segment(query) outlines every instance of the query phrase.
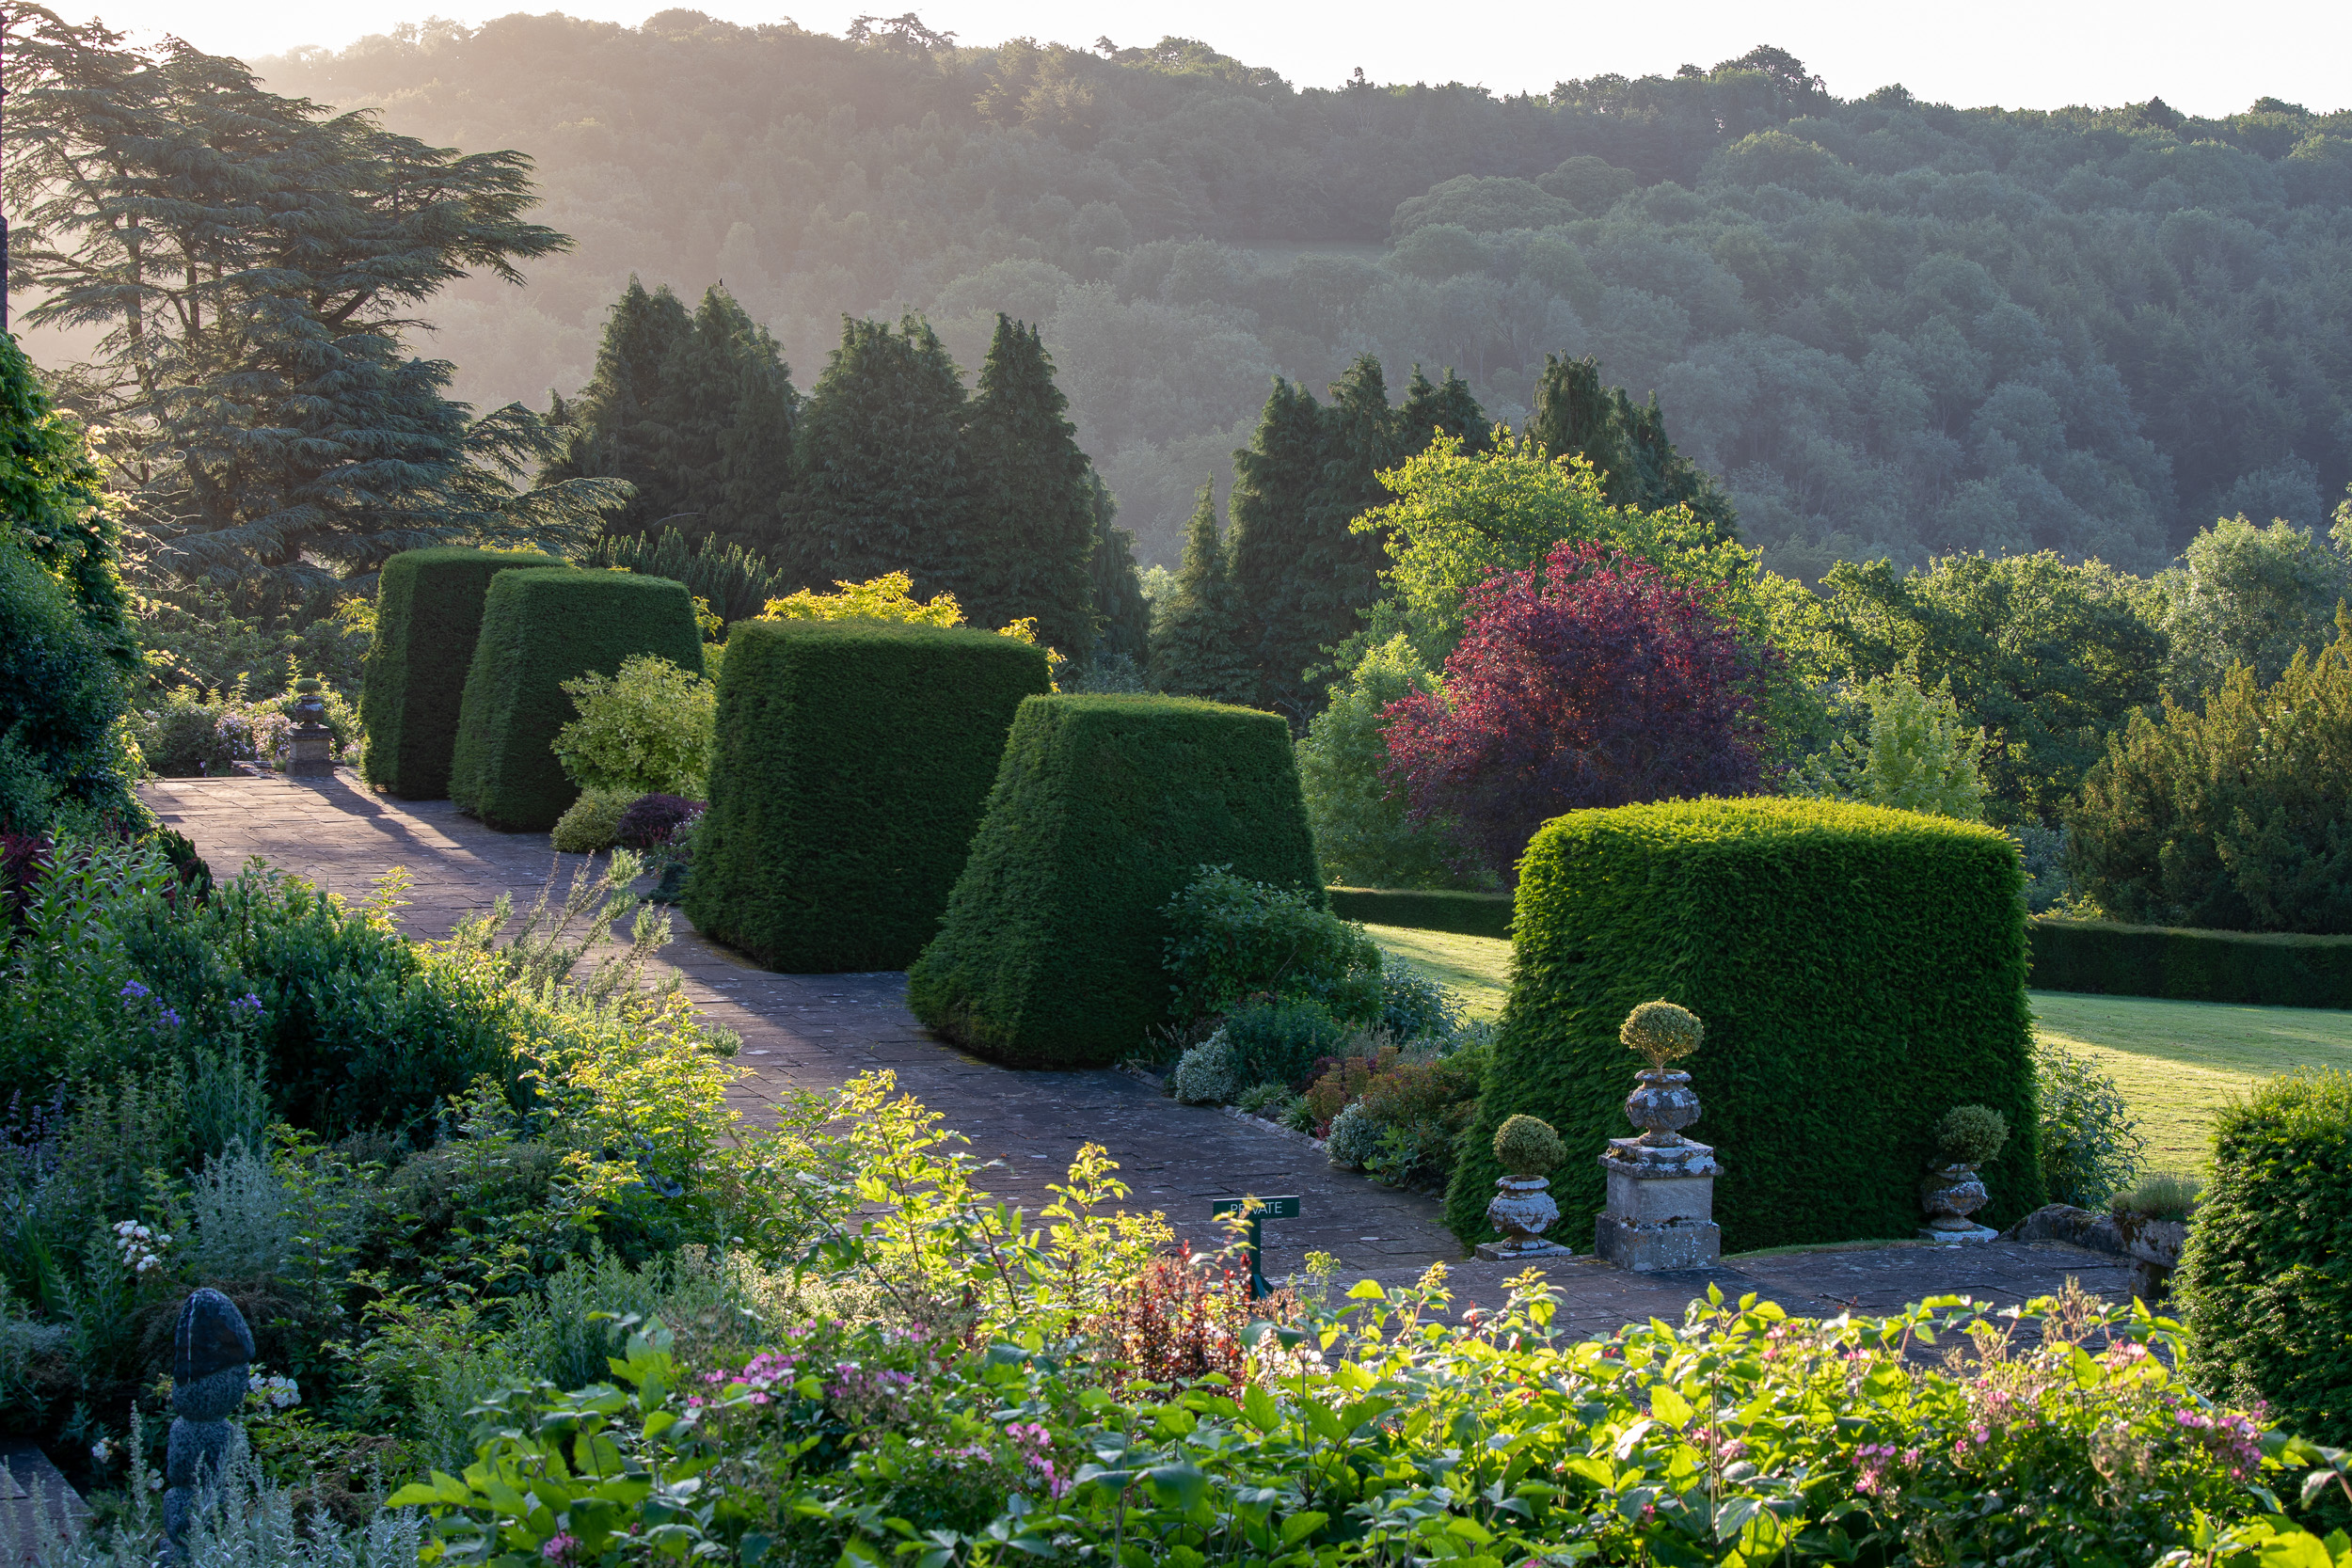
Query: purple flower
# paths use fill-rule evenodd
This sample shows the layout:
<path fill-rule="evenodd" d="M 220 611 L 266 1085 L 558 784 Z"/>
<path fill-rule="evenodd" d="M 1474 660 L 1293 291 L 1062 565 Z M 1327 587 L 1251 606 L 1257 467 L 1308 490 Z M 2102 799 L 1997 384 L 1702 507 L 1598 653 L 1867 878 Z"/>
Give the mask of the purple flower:
<path fill-rule="evenodd" d="M 183 1022 L 180 1015 L 172 1008 L 166 1006 L 159 1010 L 158 1021 L 159 1027 L 177 1028 Z"/>
<path fill-rule="evenodd" d="M 125 1001 L 126 1005 L 148 997 L 151 993 L 148 988 L 135 980 L 126 982 L 119 993 Z"/>
<path fill-rule="evenodd" d="M 256 993 L 247 992 L 245 996 L 232 1000 L 230 1004 L 230 1009 L 232 1015 L 249 1013 L 258 1016 L 263 1009 L 263 1005 Z"/>

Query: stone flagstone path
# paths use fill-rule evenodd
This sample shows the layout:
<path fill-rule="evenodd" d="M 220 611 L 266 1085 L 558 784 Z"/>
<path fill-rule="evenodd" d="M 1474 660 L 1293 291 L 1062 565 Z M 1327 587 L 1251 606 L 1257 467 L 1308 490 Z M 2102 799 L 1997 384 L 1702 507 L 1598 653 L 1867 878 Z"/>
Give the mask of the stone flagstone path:
<path fill-rule="evenodd" d="M 1394 1192 L 1328 1164 L 1315 1148 L 1217 1110 L 1182 1106 L 1126 1071 L 1013 1071 L 933 1040 L 904 1007 L 902 974 L 787 975 L 771 974 L 693 932 L 681 917 L 661 960 L 681 976 L 686 993 L 708 1018 L 742 1036 L 745 1073 L 729 1098 L 755 1119 L 795 1089 L 829 1090 L 861 1072 L 882 1069 L 970 1139 L 974 1155 L 1002 1164 L 982 1180 L 993 1192 L 1035 1212 L 1082 1143 L 1106 1145 L 1140 1207 L 1161 1210 L 1196 1246 L 1222 1240 L 1207 1215 L 1214 1200 L 1251 1194 L 1298 1194 L 1301 1218 L 1265 1223 L 1266 1273 L 1276 1278 L 1297 1269 L 1311 1248 L 1338 1256 L 1343 1283 L 1367 1275 L 1391 1285 L 1409 1282 L 1435 1261 L 1449 1264 L 1456 1306 L 1502 1304 L 1514 1267 L 1463 1259 L 1433 1197 Z M 544 835 L 496 833 L 446 802 L 405 802 L 372 793 L 348 769 L 324 779 L 247 778 L 155 781 L 141 793 L 162 821 L 187 835 L 220 876 L 257 857 L 355 899 L 391 866 L 415 877 L 403 917 L 411 936 L 437 939 L 506 892 L 526 910 L 554 872 L 566 883 L 583 857 L 555 855 Z M 1565 1323 L 1596 1335 L 1654 1316 L 1677 1322 L 1686 1302 L 1715 1282 L 1730 1299 L 1753 1291 L 1800 1315 L 1887 1310 L 1931 1294 L 1966 1294 L 2005 1304 L 2057 1291 L 2070 1275 L 2099 1295 L 2124 1295 L 2130 1272 L 2123 1260 L 2058 1243 L 1993 1243 L 1958 1250 L 1901 1245 L 1753 1255 L 1707 1271 L 1637 1276 L 1580 1258 L 1550 1267 Z"/>

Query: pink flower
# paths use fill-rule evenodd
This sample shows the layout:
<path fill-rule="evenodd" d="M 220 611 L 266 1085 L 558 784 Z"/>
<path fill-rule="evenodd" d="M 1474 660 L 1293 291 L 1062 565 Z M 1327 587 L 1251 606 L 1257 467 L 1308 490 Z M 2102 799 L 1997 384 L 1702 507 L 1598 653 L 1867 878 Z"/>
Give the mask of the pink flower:
<path fill-rule="evenodd" d="M 542 1557 L 551 1562 L 566 1561 L 580 1543 L 569 1533 L 560 1532 L 548 1540 L 542 1547 Z"/>

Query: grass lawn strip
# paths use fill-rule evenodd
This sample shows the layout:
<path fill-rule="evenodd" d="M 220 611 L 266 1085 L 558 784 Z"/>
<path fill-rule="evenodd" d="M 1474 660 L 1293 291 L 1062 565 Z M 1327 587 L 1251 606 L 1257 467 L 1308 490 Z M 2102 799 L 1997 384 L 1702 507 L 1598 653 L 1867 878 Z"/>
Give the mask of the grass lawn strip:
<path fill-rule="evenodd" d="M 1510 943 L 1504 940 L 1419 929 L 1367 925 L 1365 928 L 1383 951 L 1416 972 L 1452 990 L 1470 1018 L 1498 1017 L 1509 993 Z"/>

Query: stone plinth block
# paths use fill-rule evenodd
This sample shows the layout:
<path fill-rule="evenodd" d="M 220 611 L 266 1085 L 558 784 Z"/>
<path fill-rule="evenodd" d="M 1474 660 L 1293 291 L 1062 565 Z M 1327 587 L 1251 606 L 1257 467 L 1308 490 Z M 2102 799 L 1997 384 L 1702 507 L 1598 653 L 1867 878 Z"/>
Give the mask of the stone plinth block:
<path fill-rule="evenodd" d="M 1705 1267 L 1721 1258 L 1721 1232 L 1711 1217 L 1713 1179 L 1721 1172 L 1709 1147 L 1679 1139 L 1663 1147 L 1632 1138 L 1613 1140 L 1599 1163 L 1608 1175 L 1607 1207 L 1596 1223 L 1596 1254 L 1603 1259 L 1637 1273 Z"/>
<path fill-rule="evenodd" d="M 330 776 L 334 770 L 331 732 L 321 726 L 300 725 L 294 729 L 287 743 L 286 772 L 292 776 Z"/>
<path fill-rule="evenodd" d="M 1507 1261 L 1574 1256 L 1572 1248 L 1539 1238 L 1523 1244 L 1502 1242 L 1481 1243 L 1474 1248 L 1475 1256 L 1484 1261 Z"/>
<path fill-rule="evenodd" d="M 1944 1244 L 1957 1245 L 1965 1243 L 1988 1242 L 1996 1239 L 1999 1233 L 1990 1227 L 1979 1225 L 1963 1223 L 1960 1227 L 1943 1228 L 1931 1225 L 1919 1227 L 1916 1233 L 1918 1239 Z"/>

